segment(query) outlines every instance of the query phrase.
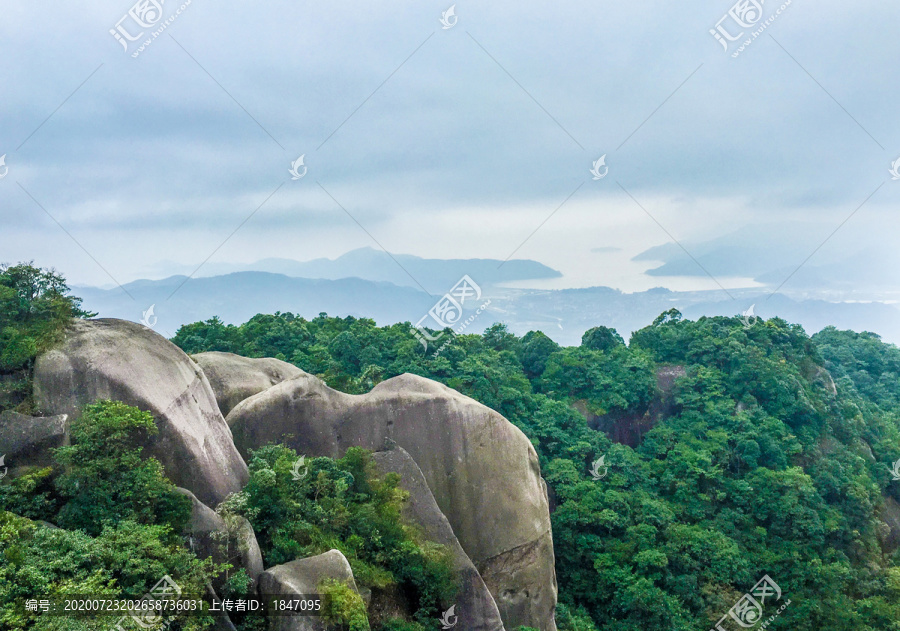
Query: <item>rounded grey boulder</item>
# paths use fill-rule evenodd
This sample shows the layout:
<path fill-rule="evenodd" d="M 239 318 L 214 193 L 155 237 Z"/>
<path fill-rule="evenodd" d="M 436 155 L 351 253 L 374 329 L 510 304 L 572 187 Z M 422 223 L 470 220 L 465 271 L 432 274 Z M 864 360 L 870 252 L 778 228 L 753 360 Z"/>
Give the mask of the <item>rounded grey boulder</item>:
<path fill-rule="evenodd" d="M 557 595 L 548 503 L 536 453 L 525 435 L 497 412 L 445 386 L 424 378 L 407 374 L 382 382 L 366 395 L 347 395 L 329 388 L 318 378 L 304 373 L 241 402 L 227 417 L 241 454 L 271 442 L 283 442 L 303 455 L 339 457 L 352 445 L 378 451 L 390 440 L 405 449 L 418 465 L 441 511 L 447 517 L 460 544 L 478 569 L 495 600 L 507 629 L 529 626 L 548 631 L 555 631 L 554 614 Z"/>
<path fill-rule="evenodd" d="M 103 399 L 117 400 L 153 413 L 160 432 L 145 445 L 144 454 L 157 458 L 162 464 L 168 477 L 178 486 L 189 489 L 207 506 L 216 506 L 230 493 L 239 491 L 248 479 L 248 469 L 234 446 L 230 431 L 219 410 L 209 383 L 201 369 L 179 348 L 158 334 L 140 324 L 114 319 L 77 320 L 69 327 L 61 344 L 38 357 L 34 372 L 34 396 L 36 405 L 44 414 L 68 414 L 70 421 L 79 416 L 84 405 Z"/>
<path fill-rule="evenodd" d="M 320 584 L 327 579 L 335 580 L 346 584 L 355 592 L 359 594 L 349 563 L 340 551 L 333 549 L 328 552 L 315 556 L 297 560 L 270 568 L 260 575 L 258 585 L 258 594 L 265 597 L 275 596 L 297 598 L 318 594 Z M 270 630 L 275 631 L 327 631 L 338 628 L 328 624 L 321 616 L 270 616 Z"/>
<path fill-rule="evenodd" d="M 206 352 L 190 356 L 203 370 L 215 395 L 221 413 L 226 416 L 241 401 L 286 380 L 301 374 L 301 370 L 289 363 L 273 358 L 248 358 L 225 352 Z"/>

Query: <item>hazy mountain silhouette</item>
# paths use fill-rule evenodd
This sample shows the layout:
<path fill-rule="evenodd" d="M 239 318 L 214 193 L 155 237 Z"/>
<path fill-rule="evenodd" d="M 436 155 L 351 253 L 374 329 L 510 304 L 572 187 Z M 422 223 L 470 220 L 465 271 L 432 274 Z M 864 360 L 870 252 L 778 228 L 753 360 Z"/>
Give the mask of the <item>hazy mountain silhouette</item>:
<path fill-rule="evenodd" d="M 399 286 L 423 288 L 433 294 L 444 294 L 466 273 L 479 285 L 487 286 L 510 281 L 561 277 L 560 272 L 533 260 L 514 259 L 506 262 L 494 259 L 429 259 L 403 254 L 390 255 L 383 251 L 367 247 L 350 251 L 335 259 L 321 258 L 308 261 L 299 261 L 281 258 L 268 258 L 250 264 L 208 263 L 199 272 L 199 276 L 215 276 L 246 271 L 266 272 L 301 278 L 329 279 L 358 278 L 373 281 L 389 282 Z M 158 266 L 156 270 L 167 275 L 192 272 L 188 267 L 168 262 Z"/>
<path fill-rule="evenodd" d="M 216 317 L 228 323 L 242 323 L 258 313 L 290 312 L 310 318 L 324 312 L 333 315 L 373 318 L 380 324 L 401 322 L 415 316 L 417 321 L 433 305 L 436 299 L 419 290 L 383 282 L 375 282 L 354 278 L 331 280 L 296 278 L 264 272 L 240 272 L 227 275 L 186 280 L 186 276 L 175 276 L 160 280 L 139 280 L 122 286 L 132 297 L 119 288 L 105 289 L 82 287 L 73 288 L 74 293 L 84 299 L 85 308 L 98 312 L 100 317 L 115 317 L 139 322 L 152 304 L 156 319 L 154 329 L 167 336 L 174 335 L 180 325 Z"/>

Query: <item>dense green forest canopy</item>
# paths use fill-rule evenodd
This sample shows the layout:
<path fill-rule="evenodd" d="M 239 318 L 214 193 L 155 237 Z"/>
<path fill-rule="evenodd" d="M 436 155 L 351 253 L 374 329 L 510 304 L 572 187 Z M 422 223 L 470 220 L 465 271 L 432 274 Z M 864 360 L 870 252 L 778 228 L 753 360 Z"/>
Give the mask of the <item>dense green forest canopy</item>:
<path fill-rule="evenodd" d="M 435 379 L 499 411 L 523 431 L 536 448 L 550 494 L 560 602 L 557 614 L 560 631 L 708 631 L 764 574 L 776 581 L 790 602 L 768 629 L 881 631 L 900 628 L 900 483 L 891 475 L 891 464 L 900 458 L 900 350 L 873 334 L 826 329 L 812 336 L 778 317 L 746 328 L 739 318 L 714 317 L 690 322 L 671 309 L 625 342 L 618 333 L 601 325 L 586 332 L 579 347 L 561 347 L 540 331 L 516 337 L 499 323 L 478 334 L 457 335 L 437 356 L 411 335 L 409 323 L 380 327 L 371 320 L 320 316 L 309 320 L 286 313 L 259 315 L 236 327 L 215 319 L 183 326 L 172 340 L 189 353 L 215 350 L 287 360 L 342 391 L 361 394 L 387 378 L 408 372 Z M 195 589 L 227 569 L 196 558 L 179 540 L 187 508 L 155 460 L 141 455 L 140 442 L 155 431 L 152 416 L 116 402 L 97 402 L 71 427 L 71 444 L 55 453 L 55 465 L 0 483 L 0 603 L 32 593 L 140 594 L 162 574 L 178 575 Z M 435 604 L 448 588 L 444 554 L 400 522 L 398 480 L 373 474 L 365 453 L 354 451 L 341 460 L 314 459 L 306 486 L 271 484 L 297 455 L 276 444 L 250 456 L 251 482 L 221 508 L 252 521 L 268 564 L 338 546 L 366 585 L 399 585 L 416 595 L 417 620 L 379 622 L 382 629 L 414 631 L 433 628 Z M 0 406 L 28 412 L 27 383 L 35 356 L 55 342 L 70 318 L 88 316 L 57 274 L 25 266 L 0 268 L 0 375 L 9 387 Z M 34 619 L 0 605 L 0 629 L 33 629 Z M 377 551 L 365 540 L 373 519 L 390 536 Z M 343 616 L 359 628 L 357 603 L 347 601 Z M 247 586 L 241 573 L 232 573 L 228 589 L 237 594 Z M 238 621 L 243 631 L 259 628 L 260 621 Z M 203 620 L 194 618 L 182 628 L 199 627 Z"/>

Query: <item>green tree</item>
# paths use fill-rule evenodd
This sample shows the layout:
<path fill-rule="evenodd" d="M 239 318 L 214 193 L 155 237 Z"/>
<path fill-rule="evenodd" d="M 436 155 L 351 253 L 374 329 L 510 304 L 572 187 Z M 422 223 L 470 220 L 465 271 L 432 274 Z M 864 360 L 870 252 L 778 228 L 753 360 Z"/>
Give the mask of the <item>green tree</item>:
<path fill-rule="evenodd" d="M 522 339 L 521 344 L 520 362 L 527 378 L 533 381 L 542 375 L 546 367 L 547 361 L 552 354 L 560 350 L 560 346 L 541 331 L 527 333 Z"/>
<path fill-rule="evenodd" d="M 619 346 L 625 346 L 624 341 L 615 329 L 610 328 L 603 326 L 599 326 L 590 329 L 583 334 L 582 339 L 581 346 L 586 349 L 604 352 L 609 351 Z"/>
<path fill-rule="evenodd" d="M 165 478 L 161 464 L 156 459 L 142 457 L 142 445 L 158 431 L 151 414 L 120 402 L 101 401 L 85 407 L 81 416 L 72 422 L 70 429 L 71 444 L 56 450 L 56 461 L 64 467 L 64 473 L 56 480 L 56 487 L 63 500 L 57 522 L 64 528 L 82 530 L 90 535 L 97 536 L 106 524 L 127 520 L 143 524 L 165 524 L 178 534 L 190 518 L 190 500 L 175 491 L 175 487 Z"/>
<path fill-rule="evenodd" d="M 25 413 L 30 410 L 31 373 L 35 358 L 59 340 L 65 327 L 73 318 L 92 317 L 97 314 L 89 313 L 81 308 L 81 299 L 68 295 L 69 289 L 64 278 L 52 269 L 39 269 L 27 262 L 16 265 L 0 265 L 0 410 L 20 406 Z"/>
<path fill-rule="evenodd" d="M 370 454 L 359 448 L 352 448 L 339 460 L 321 457 L 301 461 L 294 451 L 282 445 L 269 445 L 252 452 L 249 461 L 250 479 L 245 489 L 226 500 L 222 510 L 246 516 L 254 527 L 267 567 L 337 549 L 345 555 L 359 584 L 377 591 L 397 586 L 410 598 L 417 621 L 433 618 L 439 613 L 439 604 L 455 597 L 456 584 L 449 551 L 444 547 L 427 541 L 415 527 L 405 523 L 401 517 L 401 507 L 409 494 L 399 488 L 398 474 L 379 475 Z"/>

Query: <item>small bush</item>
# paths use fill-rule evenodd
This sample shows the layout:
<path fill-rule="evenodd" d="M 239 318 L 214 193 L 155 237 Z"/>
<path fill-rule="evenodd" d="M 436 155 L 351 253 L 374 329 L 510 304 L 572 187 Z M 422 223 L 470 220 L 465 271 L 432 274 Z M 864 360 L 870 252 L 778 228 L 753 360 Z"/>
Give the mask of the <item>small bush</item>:
<path fill-rule="evenodd" d="M 349 631 L 370 631 L 370 626 L 367 618 L 365 604 L 360 595 L 346 583 L 332 579 L 327 579 L 318 585 L 319 593 L 324 597 L 325 607 L 322 615 L 324 620 L 333 624 L 341 625 Z"/>

